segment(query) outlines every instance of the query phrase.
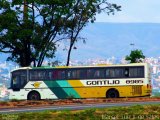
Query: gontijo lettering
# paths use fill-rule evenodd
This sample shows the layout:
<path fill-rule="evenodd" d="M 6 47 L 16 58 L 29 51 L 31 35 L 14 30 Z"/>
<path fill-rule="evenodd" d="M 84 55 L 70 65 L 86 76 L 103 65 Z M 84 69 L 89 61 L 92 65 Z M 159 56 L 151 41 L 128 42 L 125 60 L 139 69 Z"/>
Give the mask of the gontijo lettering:
<path fill-rule="evenodd" d="M 118 80 L 108 81 L 110 80 L 105 80 L 101 81 L 103 80 L 99 80 L 97 81 L 86 81 L 86 84 L 89 85 L 109 85 L 120 84 L 120 81 Z"/>

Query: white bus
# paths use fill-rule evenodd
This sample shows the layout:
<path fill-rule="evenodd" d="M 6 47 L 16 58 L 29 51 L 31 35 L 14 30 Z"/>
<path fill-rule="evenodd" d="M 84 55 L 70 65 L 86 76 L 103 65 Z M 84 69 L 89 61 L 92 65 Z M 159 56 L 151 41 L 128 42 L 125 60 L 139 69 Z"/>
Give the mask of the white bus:
<path fill-rule="evenodd" d="M 132 64 L 108 65 L 86 66 L 66 67 L 68 66 L 54 67 L 35 67 L 31 68 L 31 67 L 20 68 L 15 70 L 11 72 L 11 86 L 9 90 L 10 92 L 9 99 L 29 100 L 52 99 L 63 99 L 72 97 L 73 98 L 108 98 L 129 97 L 146 96 L 150 96 L 151 92 L 151 81 L 149 65 L 146 63 L 136 63 Z"/>

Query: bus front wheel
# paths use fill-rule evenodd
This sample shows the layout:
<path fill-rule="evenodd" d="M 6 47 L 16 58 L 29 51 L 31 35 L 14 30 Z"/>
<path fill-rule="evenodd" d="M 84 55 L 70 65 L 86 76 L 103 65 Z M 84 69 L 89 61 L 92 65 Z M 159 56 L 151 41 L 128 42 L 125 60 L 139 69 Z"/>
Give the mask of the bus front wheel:
<path fill-rule="evenodd" d="M 119 98 L 119 93 L 116 89 L 112 88 L 113 89 L 109 89 L 106 93 L 106 98 Z"/>
<path fill-rule="evenodd" d="M 28 95 L 27 100 L 40 100 L 41 98 L 40 99 L 40 94 L 36 91 L 31 91 Z"/>

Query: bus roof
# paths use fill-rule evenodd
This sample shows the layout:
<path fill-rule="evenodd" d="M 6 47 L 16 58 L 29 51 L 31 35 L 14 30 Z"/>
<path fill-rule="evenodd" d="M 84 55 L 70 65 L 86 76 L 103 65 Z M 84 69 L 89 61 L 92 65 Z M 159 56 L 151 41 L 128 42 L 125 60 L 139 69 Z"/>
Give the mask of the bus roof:
<path fill-rule="evenodd" d="M 133 63 L 129 64 L 99 64 L 95 65 L 83 66 L 60 66 L 52 67 L 48 66 L 36 67 L 22 67 L 15 69 L 12 71 L 11 72 L 18 70 L 33 69 L 54 69 L 52 68 L 57 69 L 61 69 L 65 68 L 63 69 L 68 68 L 88 68 L 88 67 L 92 68 L 96 67 L 94 68 L 99 67 L 115 67 L 130 66 L 144 66 L 148 64 L 146 63 Z"/>
<path fill-rule="evenodd" d="M 32 69 L 31 67 L 19 67 L 21 68 L 16 68 L 10 71 L 12 72 L 17 70 L 21 70 Z"/>

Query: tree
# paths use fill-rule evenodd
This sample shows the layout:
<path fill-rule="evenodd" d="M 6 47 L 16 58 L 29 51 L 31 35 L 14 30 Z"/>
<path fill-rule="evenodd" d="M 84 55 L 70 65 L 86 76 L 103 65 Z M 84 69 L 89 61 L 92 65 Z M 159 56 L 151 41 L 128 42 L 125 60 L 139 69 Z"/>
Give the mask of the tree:
<path fill-rule="evenodd" d="M 105 0 L 58 0 L 12 0 L 14 1 L 6 0 L 2 0 L 0 3 L 0 52 L 11 54 L 7 59 L 13 61 L 17 63 L 21 66 L 30 66 L 33 61 L 34 66 L 41 66 L 44 58 L 53 58 L 56 50 L 56 45 L 58 41 L 61 41 L 66 39 L 70 39 L 71 41 L 70 47 L 72 48 L 73 45 L 77 39 L 79 33 L 82 29 L 89 21 L 94 21 L 96 13 L 106 10 L 112 14 L 116 8 L 117 10 L 121 7 L 114 4 L 110 4 Z"/>
<path fill-rule="evenodd" d="M 73 16 L 67 23 L 67 27 L 68 25 L 66 32 L 69 37 L 70 42 L 68 51 L 66 67 L 67 65 L 68 67 L 70 60 L 71 51 L 76 41 L 83 40 L 83 43 L 87 43 L 85 42 L 85 38 L 81 37 L 79 37 L 79 34 L 83 29 L 89 22 L 94 23 L 95 19 L 96 21 L 95 15 L 98 13 L 102 13 L 100 12 L 104 11 L 109 15 L 110 13 L 114 14 L 115 10 L 120 11 L 121 6 L 117 6 L 116 4 L 111 4 L 109 3 L 105 0 L 101 1 L 103 2 L 91 1 L 78 1 L 76 5 L 76 11 L 79 11 L 72 14 L 74 14 L 74 18 Z M 77 49 L 75 46 L 74 49 Z"/>
<path fill-rule="evenodd" d="M 142 52 L 141 50 L 135 49 L 137 50 L 132 50 L 129 56 L 127 55 L 125 58 L 125 60 L 130 61 L 130 63 L 136 63 L 143 62 L 143 59 L 145 59 L 145 57 Z"/>

